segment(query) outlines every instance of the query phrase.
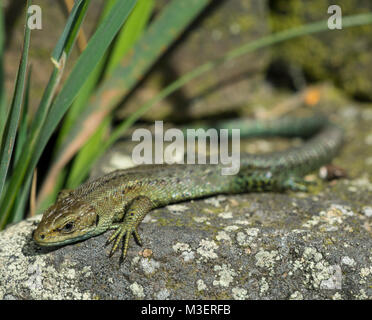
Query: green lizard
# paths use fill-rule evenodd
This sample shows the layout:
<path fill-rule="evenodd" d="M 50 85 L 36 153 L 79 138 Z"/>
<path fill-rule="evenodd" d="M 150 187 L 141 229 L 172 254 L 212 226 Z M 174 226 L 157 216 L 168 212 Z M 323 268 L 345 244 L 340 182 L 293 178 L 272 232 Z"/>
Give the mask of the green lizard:
<path fill-rule="evenodd" d="M 118 170 L 95 180 L 84 184 L 72 191 L 62 191 L 59 195 L 56 203 L 46 210 L 38 226 L 33 235 L 33 239 L 41 246 L 58 246 L 86 239 L 100 234 L 110 229 L 115 229 L 107 243 L 114 241 L 110 255 L 114 253 L 123 238 L 123 258 L 127 253 L 130 236 L 133 235 L 138 244 L 142 242 L 137 230 L 140 223 L 147 213 L 153 209 L 177 202 L 219 194 L 238 193 L 250 191 L 272 191 L 295 190 L 306 191 L 306 184 L 301 177 L 331 161 L 342 144 L 343 134 L 341 129 L 330 123 L 325 117 L 312 115 L 307 117 L 297 118 L 284 118 L 276 121 L 256 122 L 245 128 L 248 134 L 295 136 L 300 136 L 308 139 L 299 147 L 291 148 L 285 151 L 259 155 L 242 154 L 240 172 L 235 175 L 221 175 L 221 165 L 203 164 L 143 165 L 123 170 Z"/>

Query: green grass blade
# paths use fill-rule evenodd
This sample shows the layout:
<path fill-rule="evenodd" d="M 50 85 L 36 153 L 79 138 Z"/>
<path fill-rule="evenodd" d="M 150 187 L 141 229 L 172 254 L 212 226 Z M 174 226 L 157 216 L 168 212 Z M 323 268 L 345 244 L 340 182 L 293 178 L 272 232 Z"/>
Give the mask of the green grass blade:
<path fill-rule="evenodd" d="M 101 14 L 99 23 L 101 23 L 104 18 L 106 18 L 106 17 L 109 13 L 115 4 L 117 0 L 106 0 L 105 3 L 105 5 L 103 9 L 102 16 Z"/>
<path fill-rule="evenodd" d="M 62 170 L 53 182 L 53 187 L 49 193 L 42 199 L 37 203 L 36 214 L 40 214 L 46 209 L 54 202 L 57 197 L 59 192 L 61 189 L 65 189 L 64 184 L 65 186 L 65 180 L 68 172 L 68 168 L 63 168 Z"/>
<path fill-rule="evenodd" d="M 14 158 L 14 164 L 19 160 L 20 156 L 24 149 L 24 146 L 27 140 L 29 111 L 30 80 L 31 78 L 31 68 L 30 66 L 28 73 L 27 81 L 26 84 L 24 101 L 23 105 L 21 118 L 18 131 L 15 149 Z M 29 181 L 27 181 L 21 189 L 21 192 L 17 194 L 16 203 L 15 207 L 9 218 L 9 223 L 13 223 L 18 222 L 22 219 L 24 210 L 26 206 L 27 201 L 32 179 L 30 176 Z"/>
<path fill-rule="evenodd" d="M 61 146 L 66 136 L 74 122 L 79 115 L 86 106 L 93 91 L 97 85 L 103 72 L 103 70 L 106 64 L 108 53 L 106 52 L 94 69 L 79 92 L 78 96 L 69 109 L 67 113 L 57 139 L 56 145 L 54 150 L 58 150 Z M 59 158 L 56 156 L 46 178 L 38 195 L 38 207 L 44 207 L 54 200 L 52 195 L 56 194 L 56 190 L 60 186 L 53 182 L 60 179 L 58 176 L 63 168 L 58 162 Z M 116 1 L 111 0 L 106 2 L 98 24 L 99 27 L 109 13 Z M 93 148 L 87 147 L 82 148 L 80 153 L 91 152 Z M 92 142 L 93 143 L 100 144 L 100 140 Z M 100 139 L 99 135 L 94 138 L 96 139 Z M 80 165 L 81 161 L 76 162 Z M 109 128 L 107 124 L 105 128 Z M 133 9 L 136 10 L 137 6 Z"/>
<path fill-rule="evenodd" d="M 107 66 L 105 70 L 105 77 L 109 76 L 118 65 L 125 55 L 140 37 L 146 26 L 154 6 L 154 0 L 139 0 L 136 6 L 123 27 L 117 38 L 113 49 L 108 60 Z M 73 162 L 69 176 L 66 185 L 67 188 L 74 188 L 80 184 L 86 177 L 80 174 L 85 171 L 84 168 L 95 158 L 100 151 L 101 146 L 104 141 L 105 132 L 108 130 L 112 116 L 109 115 L 100 125 L 97 130 L 78 153 Z"/>
<path fill-rule="evenodd" d="M 78 60 L 64 86 L 54 102 L 47 119 L 39 140 L 39 145 L 41 147 L 34 157 L 34 163 L 40 156 L 43 148 L 58 125 L 60 121 L 68 109 L 96 65 L 97 65 L 116 34 L 130 13 L 136 1 L 130 0 L 128 1 L 117 1 L 114 7 L 88 43 L 87 47 Z"/>
<path fill-rule="evenodd" d="M 85 143 L 94 132 L 98 125 L 94 127 L 92 125 L 92 119 L 101 119 L 101 121 L 109 114 L 123 97 L 128 94 L 155 62 L 182 32 L 212 0 L 173 0 L 165 7 L 156 19 L 149 27 L 139 41 L 133 46 L 131 57 L 126 61 L 124 65 L 119 65 L 110 77 L 105 80 L 103 84 L 99 87 L 88 108 L 84 111 L 67 136 L 66 142 L 59 151 L 59 155 L 62 155 L 69 146 L 81 132 L 82 127 L 87 139 L 80 139 L 81 144 L 76 151 L 78 151 L 83 143 Z M 76 184 L 75 180 L 72 184 Z"/>
<path fill-rule="evenodd" d="M 28 143 L 26 146 L 25 152 L 22 153 L 20 166 L 22 166 L 23 170 L 19 167 L 15 168 L 17 172 L 25 172 L 25 169 L 30 160 L 30 156 L 35 146 L 36 141 L 47 115 L 55 92 L 58 86 L 63 73 L 64 67 L 68 54 L 71 51 L 66 48 L 59 48 L 60 49 L 53 51 L 55 52 L 60 51 L 61 57 L 55 64 L 53 71 L 43 95 L 39 106 L 32 122 L 30 132 L 28 139 Z M 80 9 L 77 17 L 76 12 L 76 9 L 74 15 L 76 22 L 69 23 L 69 28 L 65 28 L 61 36 L 65 44 L 74 42 L 78 31 L 72 31 L 79 27 L 79 29 L 86 12 L 89 1 L 81 2 L 78 5 Z M 66 39 L 66 35 L 70 35 L 68 39 Z M 57 42 L 61 43 L 62 41 Z"/>
<path fill-rule="evenodd" d="M 31 31 L 27 25 L 28 14 L 26 14 L 26 21 L 22 54 L 20 64 L 17 75 L 14 93 L 10 109 L 9 119 L 4 132 L 4 138 L 1 150 L 0 173 L 0 194 L 1 196 L 7 175 L 13 151 L 20 116 L 24 91 L 29 49 Z M 4 222 L 3 218 L 7 216 L 2 215 L 0 218 L 0 227 Z"/>
<path fill-rule="evenodd" d="M 8 220 L 8 223 L 15 223 L 20 221 L 24 218 L 24 214 L 27 203 L 27 201 L 29 198 L 29 194 L 31 186 L 33 176 L 30 176 L 26 182 L 23 185 L 20 192 L 17 196 L 16 202 L 11 214 Z"/>
<path fill-rule="evenodd" d="M 77 117 L 81 114 L 90 98 L 92 92 L 96 86 L 102 72 L 103 67 L 105 61 L 104 60 L 97 64 L 97 65 L 94 69 L 89 78 L 83 86 L 79 93 L 78 97 L 76 99 L 73 103 L 64 119 L 57 141 L 56 146 L 56 151 L 60 148 Z"/>
<path fill-rule="evenodd" d="M 20 191 L 32 155 L 36 147 L 36 142 L 47 115 L 56 90 L 62 75 L 67 56 L 70 50 L 62 50 L 61 59 L 56 63 L 53 71 L 43 95 L 41 102 L 32 122 L 28 141 L 13 172 L 7 185 L 8 187 L 5 195 L 1 194 L 0 211 L 4 218 L 0 222 L 0 230 L 5 226 L 6 220 L 10 215 L 16 196 Z M 76 23 L 69 25 L 73 29 L 80 26 L 87 9 L 79 11 L 79 16 L 75 16 Z M 69 34 L 70 40 L 65 41 L 66 45 L 74 42 L 73 38 L 77 36 L 77 31 L 75 32 L 69 31 L 65 29 L 62 36 L 65 34 Z M 87 5 L 90 0 L 86 0 L 85 5 Z"/>
<path fill-rule="evenodd" d="M 120 32 L 116 41 L 106 68 L 105 73 L 106 76 L 112 73 L 114 69 L 118 66 L 120 62 L 128 51 L 140 37 L 148 21 L 153 10 L 155 4 L 154 0 L 139 0 L 135 8 L 128 19 L 127 23 L 124 26 Z"/>
<path fill-rule="evenodd" d="M 6 102 L 5 89 L 4 68 L 3 70 L 4 64 L 4 55 L 5 31 L 3 11 L 3 7 L 1 5 L 0 7 L 0 150 L 1 148 L 4 128 L 7 120 L 8 112 Z"/>
<path fill-rule="evenodd" d="M 101 153 L 100 151 L 104 142 L 104 138 L 107 134 L 107 129 L 109 128 L 111 121 L 111 117 L 106 117 L 102 124 L 100 125 L 98 129 L 91 138 L 88 142 L 83 148 L 83 152 L 79 152 L 74 160 L 74 164 L 71 169 L 66 185 L 66 189 L 73 189 L 77 187 L 85 177 L 84 172 L 86 171 L 82 168 L 85 168 L 87 164 L 91 163 L 92 155 L 96 155 Z"/>
<path fill-rule="evenodd" d="M 64 30 L 57 43 L 53 51 L 52 56 L 52 61 L 57 62 L 61 59 L 63 52 L 66 52 L 67 56 L 69 54 L 76 39 L 76 36 L 79 31 L 84 18 L 85 14 L 91 0 L 77 0 L 74 5 L 70 13 L 65 26 Z"/>
<path fill-rule="evenodd" d="M 64 120 L 60 131 L 58 137 L 55 150 L 58 150 L 79 114 L 80 114 L 87 104 L 92 92 L 96 86 L 100 78 L 103 69 L 106 63 L 107 55 L 106 53 L 101 60 L 95 67 L 93 71 L 90 75 L 88 79 L 80 91 L 79 94 L 73 104 L 69 109 Z M 102 24 L 101 23 L 110 11 L 115 3 L 116 0 L 109 0 L 105 2 L 102 14 L 99 21 L 98 25 Z"/>
<path fill-rule="evenodd" d="M 32 155 L 32 159 L 28 168 L 26 177 L 32 175 L 34 169 L 49 139 L 58 125 L 60 121 L 76 97 L 79 91 L 83 86 L 94 68 L 97 65 L 117 33 L 129 15 L 136 2 L 135 0 L 122 1 L 118 0 L 90 40 L 85 50 L 79 58 L 62 89 L 56 98 L 52 106 L 38 140 L 37 147 Z M 9 194 L 10 198 L 13 195 Z"/>
<path fill-rule="evenodd" d="M 58 150 L 61 146 L 75 120 L 85 107 L 93 90 L 94 90 L 102 72 L 105 62 L 106 54 L 97 65 L 92 73 L 80 91 L 78 96 L 69 110 L 64 120 L 57 139 L 55 149 L 53 150 Z M 37 211 L 45 208 L 51 204 L 55 199 L 60 189 L 63 185 L 63 183 L 55 183 L 56 181 L 63 181 L 62 176 L 66 176 L 67 172 L 64 168 L 61 169 L 56 161 L 53 161 L 53 163 L 38 195 L 37 204 Z M 48 180 L 53 180 L 53 184 L 48 184 Z M 81 151 L 86 152 L 85 147 Z M 55 169 L 58 165 L 58 171 Z"/>
<path fill-rule="evenodd" d="M 88 117 L 95 117 L 94 111 L 100 110 L 103 116 L 112 111 L 117 104 L 125 95 L 129 93 L 138 82 L 156 61 L 182 32 L 189 24 L 206 6 L 211 0 L 173 0 L 164 8 L 157 19 L 152 23 L 143 36 L 135 45 L 130 59 L 126 61 L 115 70 L 111 77 L 106 80 L 96 93 L 89 108 L 80 118 L 71 133 L 72 136 L 77 133 Z"/>
<path fill-rule="evenodd" d="M 24 99 L 21 118 L 17 135 L 16 145 L 15 148 L 14 163 L 17 163 L 23 150 L 25 144 L 27 140 L 28 127 L 29 109 L 30 84 L 32 68 L 30 67 L 29 69 L 27 78 L 26 83 Z"/>
<path fill-rule="evenodd" d="M 67 21 L 67 23 L 58 41 L 51 58 L 55 66 L 53 72 L 43 96 L 33 122 L 31 132 L 32 148 L 44 123 L 50 108 L 53 97 L 61 79 L 66 61 L 71 51 L 72 45 L 75 41 L 90 2 L 90 0 L 83 0 L 75 3 L 75 4 Z"/>

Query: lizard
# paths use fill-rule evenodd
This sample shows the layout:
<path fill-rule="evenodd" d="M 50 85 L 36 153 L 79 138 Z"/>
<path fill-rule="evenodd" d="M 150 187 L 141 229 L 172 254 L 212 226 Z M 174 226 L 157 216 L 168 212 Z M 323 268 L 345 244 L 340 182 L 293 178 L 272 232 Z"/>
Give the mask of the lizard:
<path fill-rule="evenodd" d="M 306 191 L 309 183 L 302 178 L 314 170 L 330 162 L 336 155 L 342 145 L 343 139 L 343 130 L 331 122 L 324 116 L 315 114 L 305 117 L 284 117 L 280 120 L 255 122 L 246 128 L 250 135 L 264 135 L 299 136 L 306 139 L 300 146 L 290 148 L 286 150 L 257 155 L 241 154 L 240 169 L 236 175 L 221 175 L 221 164 L 164 164 L 142 165 L 126 169 L 117 170 L 94 180 L 86 182 L 74 190 L 64 190 L 60 192 L 55 203 L 47 209 L 33 234 L 34 241 L 41 246 L 58 246 L 76 242 L 101 234 L 109 230 L 114 230 L 106 244 L 113 242 L 110 257 L 116 250 L 123 239 L 122 258 L 126 256 L 132 234 L 138 244 L 143 245 L 137 227 L 149 211 L 154 209 L 178 202 L 221 194 L 230 194 L 267 191 L 281 192 L 286 190 L 299 191 Z"/>

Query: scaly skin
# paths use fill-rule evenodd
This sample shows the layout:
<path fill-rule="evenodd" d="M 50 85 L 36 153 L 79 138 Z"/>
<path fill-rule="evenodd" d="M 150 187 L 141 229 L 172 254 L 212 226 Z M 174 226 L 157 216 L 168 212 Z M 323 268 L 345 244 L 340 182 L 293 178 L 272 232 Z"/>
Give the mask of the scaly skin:
<path fill-rule="evenodd" d="M 261 155 L 241 155 L 241 165 L 239 173 L 235 175 L 221 175 L 222 165 L 189 165 L 185 164 L 165 165 L 144 165 L 128 169 L 115 171 L 94 181 L 85 183 L 73 191 L 63 190 L 54 204 L 45 212 L 33 236 L 38 245 L 47 246 L 62 245 L 82 240 L 102 233 L 110 229 L 116 229 L 107 242 L 114 241 L 111 254 L 116 250 L 121 240 L 124 239 L 123 257 L 127 252 L 130 236 L 133 234 L 137 242 L 141 245 L 141 240 L 137 230 L 138 226 L 148 212 L 155 208 L 182 201 L 219 194 L 237 193 L 253 191 L 272 191 L 295 190 L 306 191 L 306 183 L 302 180 L 303 176 L 325 164 L 329 163 L 336 154 L 342 143 L 342 131 L 322 117 L 313 116 L 305 118 L 285 119 L 272 122 L 255 123 L 250 135 L 257 133 L 264 135 L 278 134 L 286 136 L 298 135 L 307 137 L 314 135 L 301 146 L 284 151 Z"/>

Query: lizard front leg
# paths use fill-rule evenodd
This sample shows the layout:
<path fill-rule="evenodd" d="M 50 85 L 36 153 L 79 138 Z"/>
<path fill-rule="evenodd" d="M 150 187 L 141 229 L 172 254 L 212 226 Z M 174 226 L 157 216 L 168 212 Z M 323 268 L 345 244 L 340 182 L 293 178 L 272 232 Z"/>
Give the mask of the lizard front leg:
<path fill-rule="evenodd" d="M 145 216 L 153 207 L 153 205 L 150 199 L 144 196 L 139 196 L 133 200 L 126 213 L 125 214 L 123 222 L 119 225 L 116 231 L 112 234 L 107 243 L 109 243 L 115 239 L 116 239 L 110 253 L 110 257 L 115 252 L 121 240 L 124 239 L 123 259 L 125 257 L 128 249 L 129 241 L 131 235 L 133 234 L 138 244 L 142 245 L 142 242 L 137 230 L 138 226 Z"/>

